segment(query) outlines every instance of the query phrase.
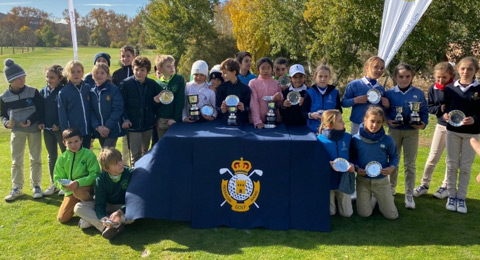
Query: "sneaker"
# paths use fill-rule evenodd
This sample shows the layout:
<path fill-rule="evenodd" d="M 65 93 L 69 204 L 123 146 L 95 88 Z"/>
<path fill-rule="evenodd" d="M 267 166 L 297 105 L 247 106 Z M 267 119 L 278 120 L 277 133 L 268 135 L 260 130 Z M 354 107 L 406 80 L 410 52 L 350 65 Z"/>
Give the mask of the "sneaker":
<path fill-rule="evenodd" d="M 355 200 L 356 200 L 357 196 L 357 194 L 355 190 L 354 193 L 353 192 L 350 196 L 352 201 Z"/>
<path fill-rule="evenodd" d="M 4 198 L 7 201 L 12 201 L 23 195 L 25 193 L 21 190 L 23 189 L 17 188 L 13 188 L 11 192 Z"/>
<path fill-rule="evenodd" d="M 78 223 L 78 225 L 81 229 L 85 229 L 89 228 L 93 226 L 92 224 L 88 222 L 83 219 L 80 219 Z"/>
<path fill-rule="evenodd" d="M 124 224 L 122 224 L 117 228 L 111 227 L 107 227 L 102 233 L 102 237 L 105 237 L 103 238 L 111 240 L 113 239 L 121 232 L 122 232 L 124 228 Z"/>
<path fill-rule="evenodd" d="M 456 211 L 457 209 L 456 202 L 456 198 L 452 197 L 448 197 L 448 199 L 446 205 L 446 209 L 450 211 Z"/>
<path fill-rule="evenodd" d="M 55 186 L 56 185 L 52 183 L 43 193 L 43 195 L 48 196 L 53 194 L 57 191 L 60 190 Z"/>
<path fill-rule="evenodd" d="M 33 196 L 31 196 L 35 199 L 41 198 L 43 197 L 43 193 L 40 187 L 39 186 L 35 186 L 32 191 L 33 191 Z"/>
<path fill-rule="evenodd" d="M 64 196 L 65 194 L 66 193 L 62 190 L 59 190 L 58 195 L 60 196 Z"/>
<path fill-rule="evenodd" d="M 424 194 L 427 194 L 429 188 L 423 185 L 418 186 L 413 192 L 413 195 L 414 197 L 418 197 Z"/>
<path fill-rule="evenodd" d="M 439 189 L 432 195 L 435 197 L 439 199 L 443 199 L 448 197 L 448 192 L 446 187 L 439 187 Z"/>
<path fill-rule="evenodd" d="M 408 209 L 415 209 L 415 203 L 413 198 L 414 197 L 410 195 L 406 195 L 405 198 L 405 207 Z"/>
<path fill-rule="evenodd" d="M 457 199 L 456 202 L 456 208 L 457 212 L 462 213 L 467 213 L 467 209 L 465 200 L 463 199 Z"/>

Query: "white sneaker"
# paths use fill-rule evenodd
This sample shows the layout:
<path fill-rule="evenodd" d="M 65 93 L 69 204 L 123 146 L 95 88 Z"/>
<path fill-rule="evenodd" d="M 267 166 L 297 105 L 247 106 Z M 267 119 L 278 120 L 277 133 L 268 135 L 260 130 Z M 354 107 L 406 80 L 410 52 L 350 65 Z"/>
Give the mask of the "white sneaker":
<path fill-rule="evenodd" d="M 432 195 L 435 197 L 439 199 L 443 199 L 448 197 L 448 192 L 446 187 L 439 187 L 439 189 Z"/>
<path fill-rule="evenodd" d="M 353 191 L 355 192 L 350 195 L 351 199 L 352 200 L 356 200 L 357 196 L 357 195 L 356 191 Z"/>
<path fill-rule="evenodd" d="M 423 185 L 418 186 L 413 192 L 413 195 L 414 197 L 418 197 L 424 194 L 427 194 L 429 188 Z"/>
<path fill-rule="evenodd" d="M 456 204 L 456 208 L 457 212 L 465 214 L 466 212 L 467 214 L 467 209 L 465 200 L 463 199 L 458 199 L 457 197 Z"/>
<path fill-rule="evenodd" d="M 60 190 L 55 186 L 56 185 L 52 183 L 43 193 L 43 195 L 48 196 L 53 194 L 58 190 Z"/>
<path fill-rule="evenodd" d="M 17 188 L 13 188 L 11 192 L 4 198 L 7 201 L 12 201 L 23 195 L 25 193 L 21 190 L 23 189 Z"/>
<path fill-rule="evenodd" d="M 78 223 L 78 225 L 81 229 L 85 229 L 89 228 L 93 226 L 92 224 L 88 222 L 83 219 L 80 219 Z"/>
<path fill-rule="evenodd" d="M 406 195 L 405 198 L 405 207 L 408 209 L 415 209 L 415 203 L 413 198 L 414 197 L 410 195 Z"/>
<path fill-rule="evenodd" d="M 448 197 L 448 199 L 446 205 L 446 209 L 450 211 L 455 211 L 457 210 L 456 199 L 457 198 L 452 197 Z"/>
<path fill-rule="evenodd" d="M 62 190 L 59 190 L 58 195 L 60 196 L 64 196 L 65 194 L 66 193 Z"/>
<path fill-rule="evenodd" d="M 32 197 L 35 199 L 41 198 L 43 197 L 43 193 L 41 188 L 38 186 L 36 186 L 32 189 L 33 193 Z"/>

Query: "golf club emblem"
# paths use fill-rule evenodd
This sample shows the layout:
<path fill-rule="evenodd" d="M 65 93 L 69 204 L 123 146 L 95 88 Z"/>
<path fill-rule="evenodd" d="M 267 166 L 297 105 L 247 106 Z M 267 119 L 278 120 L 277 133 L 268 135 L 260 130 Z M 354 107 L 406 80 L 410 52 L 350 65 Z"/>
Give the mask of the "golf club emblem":
<path fill-rule="evenodd" d="M 249 210 L 251 205 L 253 204 L 259 209 L 259 205 L 255 202 L 260 194 L 260 181 L 252 181 L 250 177 L 254 174 L 262 176 L 264 171 L 256 169 L 249 174 L 249 172 L 252 167 L 250 161 L 244 161 L 242 156 L 241 160 L 236 160 L 232 162 L 231 166 L 234 172 L 234 174 L 227 168 L 221 168 L 218 172 L 222 175 L 228 172 L 232 177 L 228 180 L 223 178 L 221 184 L 222 194 L 225 200 L 222 202 L 221 207 L 227 202 L 231 205 L 231 210 L 238 212 L 245 212 Z"/>

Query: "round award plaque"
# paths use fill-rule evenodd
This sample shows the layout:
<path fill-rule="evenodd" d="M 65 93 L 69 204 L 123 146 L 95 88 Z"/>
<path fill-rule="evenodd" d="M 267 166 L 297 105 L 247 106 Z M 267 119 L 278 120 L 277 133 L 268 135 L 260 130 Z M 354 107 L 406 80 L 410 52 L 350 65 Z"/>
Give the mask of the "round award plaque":
<path fill-rule="evenodd" d="M 366 165 L 365 171 L 366 169 L 366 174 L 370 177 L 376 177 L 380 175 L 382 167 L 380 163 L 376 161 L 373 161 L 369 163 Z"/>
<path fill-rule="evenodd" d="M 336 171 L 341 172 L 347 172 L 348 169 L 350 165 L 348 161 L 346 159 L 342 158 L 336 158 L 333 162 L 333 167 Z"/>
<path fill-rule="evenodd" d="M 66 179 L 61 179 L 59 180 L 60 184 L 62 184 L 64 186 L 68 185 L 73 181 Z"/>
<path fill-rule="evenodd" d="M 160 93 L 159 100 L 161 103 L 166 105 L 172 103 L 174 99 L 174 93 L 169 90 L 162 90 Z"/>
<path fill-rule="evenodd" d="M 381 93 L 376 89 L 371 89 L 367 91 L 367 96 L 368 101 L 372 104 L 378 104 L 381 100 Z"/>
<path fill-rule="evenodd" d="M 462 125 L 462 122 L 465 117 L 466 117 L 464 113 L 462 111 L 458 110 L 453 110 L 448 113 L 449 119 L 448 123 L 453 126 L 456 127 L 458 127 Z"/>
<path fill-rule="evenodd" d="M 206 116 L 212 116 L 214 111 L 214 108 L 210 105 L 204 105 L 201 109 L 201 113 Z"/>
<path fill-rule="evenodd" d="M 279 81 L 280 85 L 285 86 L 289 83 L 289 81 L 288 77 L 284 76 L 283 76 L 279 78 Z"/>
<path fill-rule="evenodd" d="M 301 97 L 300 93 L 295 91 L 292 91 L 287 94 L 287 98 L 291 103 L 291 105 L 298 105 L 300 103 L 300 99 Z"/>
<path fill-rule="evenodd" d="M 234 95 L 229 95 L 225 98 L 225 102 L 228 108 L 229 107 L 236 107 L 239 102 L 240 101 L 238 96 Z"/>

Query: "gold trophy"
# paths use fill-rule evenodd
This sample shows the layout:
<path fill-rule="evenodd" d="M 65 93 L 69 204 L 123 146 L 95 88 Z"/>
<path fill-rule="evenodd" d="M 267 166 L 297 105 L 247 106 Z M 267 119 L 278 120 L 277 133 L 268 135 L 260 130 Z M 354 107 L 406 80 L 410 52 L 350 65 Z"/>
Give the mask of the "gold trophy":
<path fill-rule="evenodd" d="M 410 120 L 409 124 L 414 125 L 421 125 L 421 119 L 419 114 L 418 113 L 420 109 L 422 103 L 420 102 L 409 102 L 410 108 L 412 112 L 410 115 Z"/>
<path fill-rule="evenodd" d="M 187 95 L 188 99 L 188 101 L 191 106 L 189 110 L 190 119 L 193 121 L 195 121 L 199 120 L 199 118 L 200 112 L 198 106 L 197 108 L 198 100 L 198 94 L 189 94 L 191 95 Z"/>
<path fill-rule="evenodd" d="M 394 122 L 396 124 L 404 124 L 404 121 L 402 113 L 403 111 L 403 106 L 396 106 L 395 109 L 397 114 L 396 114 Z"/>

